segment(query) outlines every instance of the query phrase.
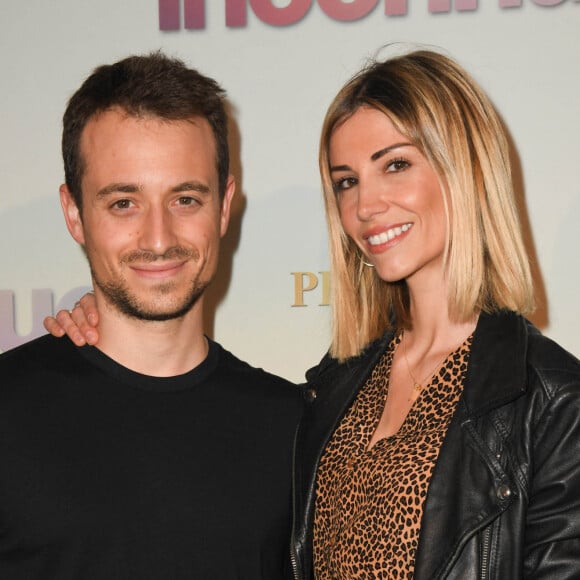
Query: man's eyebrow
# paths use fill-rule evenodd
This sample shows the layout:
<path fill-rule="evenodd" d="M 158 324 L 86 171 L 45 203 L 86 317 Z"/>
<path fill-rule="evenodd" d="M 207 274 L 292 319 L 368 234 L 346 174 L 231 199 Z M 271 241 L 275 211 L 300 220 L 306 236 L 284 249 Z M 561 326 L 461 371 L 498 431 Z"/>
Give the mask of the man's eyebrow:
<path fill-rule="evenodd" d="M 414 147 L 414 144 L 409 142 L 400 142 L 386 147 L 379 150 L 375 152 L 370 156 L 370 160 L 374 162 L 390 152 L 399 148 L 406 147 Z M 330 166 L 330 172 L 336 172 L 347 171 L 351 170 L 351 167 L 347 165 L 339 165 L 335 166 Z"/>
<path fill-rule="evenodd" d="M 137 184 L 120 182 L 110 184 L 99 190 L 96 195 L 97 199 L 102 199 L 113 193 L 137 193 L 143 190 L 142 186 Z M 194 191 L 203 194 L 208 194 L 212 190 L 205 184 L 196 180 L 183 182 L 171 188 L 172 192 L 177 193 L 190 191 Z"/>
<path fill-rule="evenodd" d="M 197 180 L 183 182 L 177 185 L 170 190 L 176 193 L 182 192 L 193 191 L 204 194 L 208 194 L 211 191 L 209 186 Z"/>
<path fill-rule="evenodd" d="M 97 199 L 103 198 L 111 194 L 116 192 L 125 193 L 134 193 L 138 192 L 142 189 L 139 185 L 132 183 L 113 183 L 106 186 L 99 190 L 96 195 Z"/>

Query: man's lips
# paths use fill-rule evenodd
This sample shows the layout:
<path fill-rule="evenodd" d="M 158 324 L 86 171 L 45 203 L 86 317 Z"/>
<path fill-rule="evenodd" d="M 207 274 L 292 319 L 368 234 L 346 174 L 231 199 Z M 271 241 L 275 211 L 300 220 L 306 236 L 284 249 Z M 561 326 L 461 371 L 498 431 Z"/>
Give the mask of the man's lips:
<path fill-rule="evenodd" d="M 139 275 L 148 278 L 161 278 L 171 276 L 179 272 L 184 266 L 186 262 L 180 261 L 181 262 L 161 263 L 131 264 L 130 268 Z"/>

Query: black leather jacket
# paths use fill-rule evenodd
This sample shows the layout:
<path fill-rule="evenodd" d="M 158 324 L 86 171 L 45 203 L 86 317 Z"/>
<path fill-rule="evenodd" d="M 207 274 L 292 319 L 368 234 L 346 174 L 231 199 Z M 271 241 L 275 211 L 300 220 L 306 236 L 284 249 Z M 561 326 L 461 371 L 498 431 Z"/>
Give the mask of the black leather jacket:
<path fill-rule="evenodd" d="M 526 320 L 512 313 L 481 315 L 474 335 L 464 391 L 445 439 L 432 476 L 425 505 L 415 564 L 415 580 L 438 579 L 470 580 L 481 579 L 510 580 L 525 578 L 562 580 L 580 578 L 580 362 L 544 336 Z M 363 354 L 342 364 L 328 356 L 306 375 L 309 381 L 306 393 L 310 400 L 297 434 L 295 451 L 294 518 L 292 549 L 295 577 L 302 580 L 312 580 L 312 540 L 315 476 L 321 454 L 339 421 L 392 338 L 391 332 L 366 348 Z"/>

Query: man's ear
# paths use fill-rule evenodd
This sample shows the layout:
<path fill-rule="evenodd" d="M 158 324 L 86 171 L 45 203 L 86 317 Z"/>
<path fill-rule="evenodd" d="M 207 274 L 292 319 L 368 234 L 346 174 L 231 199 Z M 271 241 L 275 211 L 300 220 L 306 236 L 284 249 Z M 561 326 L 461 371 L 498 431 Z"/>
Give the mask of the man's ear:
<path fill-rule="evenodd" d="M 66 184 L 62 184 L 59 189 L 61 205 L 68 230 L 75 241 L 84 246 L 85 243 L 84 230 L 79 209 L 75 201 Z"/>
<path fill-rule="evenodd" d="M 227 180 L 224 194 L 221 206 L 220 231 L 220 236 L 223 237 L 227 231 L 228 226 L 230 217 L 231 202 L 235 192 L 235 180 L 233 176 L 229 175 Z"/>

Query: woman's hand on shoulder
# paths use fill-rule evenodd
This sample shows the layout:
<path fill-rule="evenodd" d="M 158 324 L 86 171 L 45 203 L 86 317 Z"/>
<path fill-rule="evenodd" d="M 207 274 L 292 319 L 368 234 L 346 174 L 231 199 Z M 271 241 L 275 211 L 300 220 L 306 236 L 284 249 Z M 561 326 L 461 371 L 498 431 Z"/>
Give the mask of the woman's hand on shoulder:
<path fill-rule="evenodd" d="M 99 336 L 96 327 L 98 323 L 98 313 L 95 298 L 93 293 L 87 293 L 77 302 L 72 310 L 60 310 L 55 317 L 46 317 L 43 322 L 45 329 L 52 335 L 56 337 L 62 337 L 66 334 L 75 345 L 80 346 L 87 344 L 94 345 L 98 342 Z"/>

